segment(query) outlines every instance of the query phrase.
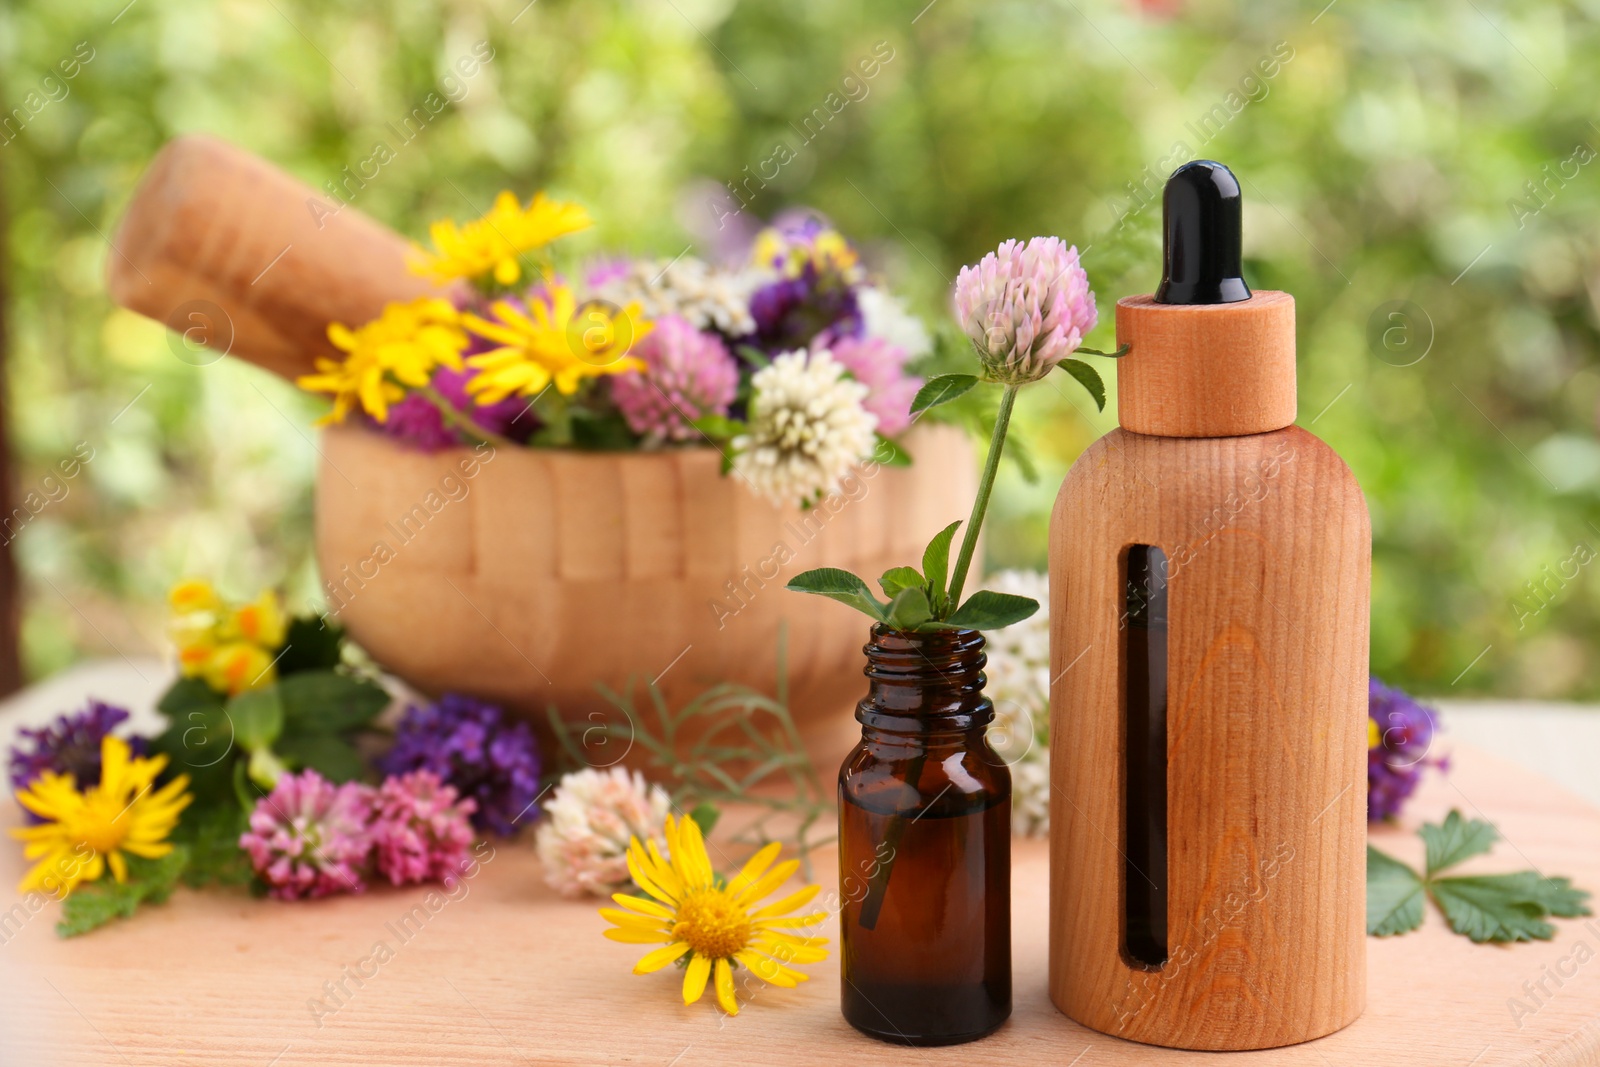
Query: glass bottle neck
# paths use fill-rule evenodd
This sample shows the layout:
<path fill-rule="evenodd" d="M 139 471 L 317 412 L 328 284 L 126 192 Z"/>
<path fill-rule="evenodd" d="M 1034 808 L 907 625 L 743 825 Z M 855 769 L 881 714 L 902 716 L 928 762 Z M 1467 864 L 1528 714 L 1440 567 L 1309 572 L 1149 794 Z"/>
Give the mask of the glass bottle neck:
<path fill-rule="evenodd" d="M 863 724 L 863 736 L 870 740 L 910 743 L 941 737 L 953 740 L 963 734 L 984 730 L 993 719 L 993 704 L 981 693 L 986 684 L 983 634 L 975 630 L 947 630 L 922 633 L 897 631 L 876 624 L 864 649 L 867 659 L 868 694 L 858 705 L 856 719 Z"/>

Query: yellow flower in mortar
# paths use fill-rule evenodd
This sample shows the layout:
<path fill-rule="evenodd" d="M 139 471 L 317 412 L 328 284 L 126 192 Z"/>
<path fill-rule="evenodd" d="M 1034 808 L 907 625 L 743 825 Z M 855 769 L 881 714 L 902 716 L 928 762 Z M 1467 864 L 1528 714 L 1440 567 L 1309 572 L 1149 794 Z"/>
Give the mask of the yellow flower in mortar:
<path fill-rule="evenodd" d="M 190 779 L 182 774 L 157 790 L 153 782 L 166 765 L 167 756 L 134 757 L 126 741 L 107 735 L 102 742 L 102 775 L 99 785 L 80 791 L 73 777 L 47 770 L 15 796 L 21 806 L 45 821 L 40 825 L 10 830 L 13 837 L 25 842 L 25 858 L 38 861 L 20 882 L 19 893 L 40 892 L 64 898 L 82 883 L 97 881 L 109 869 L 118 883 L 127 880 L 127 854 L 156 860 L 172 851 L 173 845 L 166 840 L 191 798 L 185 791 Z"/>
<path fill-rule="evenodd" d="M 459 313 L 448 301 L 437 298 L 421 298 L 408 302 L 387 304 L 378 318 L 354 330 L 341 323 L 330 324 L 326 333 L 334 346 L 347 354 L 343 359 L 317 358 L 317 373 L 298 377 L 296 384 L 307 391 L 331 393 L 335 406 L 318 424 L 341 422 L 357 405 L 379 422 L 387 421 L 388 407 L 404 398 L 407 389 L 428 386 L 437 367 L 462 368 L 461 353 L 469 340 L 460 325 Z"/>
<path fill-rule="evenodd" d="M 791 988 L 810 977 L 786 965 L 816 963 L 827 957 L 826 938 L 788 932 L 821 923 L 828 913 L 790 914 L 811 902 L 821 887 L 808 886 L 762 907 L 756 903 L 787 882 L 800 866 L 794 859 L 772 866 L 781 846 L 774 841 L 757 852 L 733 879 L 725 881 L 714 873 L 699 826 L 691 819 L 676 820 L 669 814 L 664 823 L 669 860 L 661 855 L 653 840 L 643 845 L 631 836 L 626 859 L 631 876 L 649 898 L 617 893 L 612 900 L 629 910 L 601 908 L 600 915 L 615 925 L 604 936 L 623 943 L 662 945 L 643 956 L 633 969 L 636 974 L 652 973 L 687 956 L 682 992 L 685 1004 L 697 1002 L 712 979 L 719 1005 L 731 1015 L 738 1011 L 732 968 L 739 963 L 773 986 Z"/>
<path fill-rule="evenodd" d="M 243 691 L 267 686 L 276 680 L 273 652 L 246 641 L 234 641 L 217 646 L 204 665 L 203 674 L 206 681 L 213 689 L 231 696 Z"/>
<path fill-rule="evenodd" d="M 287 620 L 276 593 L 269 589 L 262 591 L 254 601 L 235 610 L 229 620 L 226 628 L 228 632 L 262 647 L 275 650 L 281 647 L 286 637 Z"/>
<path fill-rule="evenodd" d="M 479 406 L 495 403 L 511 395 L 537 396 L 553 383 L 559 394 L 571 396 L 586 379 L 645 369 L 642 361 L 627 354 L 633 344 L 653 331 L 653 324 L 643 319 L 638 302 L 619 309 L 599 301 L 579 305 L 571 287 L 557 282 L 529 297 L 526 312 L 509 300 L 498 300 L 491 306 L 492 320 L 467 312 L 462 319 L 468 330 L 500 345 L 496 348 L 467 358 L 466 363 L 479 372 L 468 382 L 467 389 Z"/>
<path fill-rule="evenodd" d="M 586 209 L 577 203 L 553 200 L 540 191 L 525 208 L 512 192 L 502 191 L 485 217 L 459 225 L 452 220 L 435 221 L 429 231 L 435 250 L 432 254 L 414 245 L 413 270 L 443 284 L 459 278 L 482 283 L 491 278 L 500 286 L 507 287 L 519 281 L 523 274 L 519 256 L 539 249 L 560 237 L 588 228 L 593 222 Z"/>

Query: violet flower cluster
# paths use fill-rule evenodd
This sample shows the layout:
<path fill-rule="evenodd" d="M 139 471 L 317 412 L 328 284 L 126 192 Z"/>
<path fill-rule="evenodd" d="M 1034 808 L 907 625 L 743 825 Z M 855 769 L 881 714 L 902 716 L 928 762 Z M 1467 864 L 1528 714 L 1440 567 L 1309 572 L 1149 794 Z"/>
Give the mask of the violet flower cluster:
<path fill-rule="evenodd" d="M 417 770 L 429 771 L 475 804 L 471 822 L 479 830 L 508 837 L 516 831 L 521 820 L 538 818 L 534 804 L 539 792 L 540 761 L 537 743 L 527 724 L 507 722 L 500 708 L 462 695 L 446 694 L 435 704 L 408 707 L 397 728 L 393 746 L 381 762 L 380 769 L 390 777 Z"/>
<path fill-rule="evenodd" d="M 1438 727 L 1435 713 L 1399 689 L 1388 687 L 1374 677 L 1369 685 L 1368 820 L 1377 821 L 1397 817 L 1404 803 L 1415 791 L 1426 768 L 1448 769 L 1448 758 L 1433 753 Z"/>
<path fill-rule="evenodd" d="M 284 900 L 314 899 L 344 892 L 362 893 L 370 871 L 396 885 L 438 881 L 450 885 L 470 868 L 469 852 L 474 836 L 469 818 L 476 806 L 430 772 L 418 771 L 388 778 L 376 789 L 358 782 L 332 783 L 313 770 L 281 774 L 271 793 L 258 800 L 239 843 L 271 896 Z"/>
<path fill-rule="evenodd" d="M 12 792 L 22 791 L 46 771 L 72 776 L 80 790 L 98 785 L 101 777 L 102 741 L 130 718 L 126 709 L 92 699 L 82 711 L 59 715 L 49 726 L 18 729 L 19 740 L 10 749 L 8 768 Z M 146 755 L 146 741 L 138 736 L 127 739 L 133 756 Z M 31 813 L 25 813 L 30 821 L 37 823 L 39 819 Z"/>

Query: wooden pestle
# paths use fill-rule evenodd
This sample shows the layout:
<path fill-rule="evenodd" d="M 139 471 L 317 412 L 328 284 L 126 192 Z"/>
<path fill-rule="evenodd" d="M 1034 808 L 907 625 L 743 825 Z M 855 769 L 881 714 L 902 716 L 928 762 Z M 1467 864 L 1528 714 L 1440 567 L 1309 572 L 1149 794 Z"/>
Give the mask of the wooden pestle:
<path fill-rule="evenodd" d="M 192 135 L 174 139 L 157 154 L 136 190 L 116 235 L 108 266 L 108 290 L 114 302 L 165 324 L 191 342 L 241 358 L 290 379 L 313 370 L 316 357 L 337 354 L 325 335 L 330 321 L 356 326 L 377 316 L 386 302 L 448 292 L 407 268 L 408 241 L 357 210 L 311 188 L 251 153 L 212 137 Z"/>

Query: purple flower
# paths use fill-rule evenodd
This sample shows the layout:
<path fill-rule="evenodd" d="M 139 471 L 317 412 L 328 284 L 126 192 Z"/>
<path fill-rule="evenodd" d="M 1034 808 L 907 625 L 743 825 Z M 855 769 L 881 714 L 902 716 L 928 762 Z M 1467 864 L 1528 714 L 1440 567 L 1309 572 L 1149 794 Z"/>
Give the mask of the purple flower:
<path fill-rule="evenodd" d="M 530 810 L 537 797 L 540 766 L 537 744 L 527 723 L 504 724 L 501 708 L 460 695 L 447 693 L 435 704 L 409 707 L 397 728 L 394 745 L 382 761 L 381 770 L 390 777 L 415 770 L 429 770 L 477 805 L 471 821 L 477 829 L 510 837 L 520 819 L 537 819 L 537 809 Z"/>
<path fill-rule="evenodd" d="M 474 799 L 458 799 L 457 791 L 430 771 L 419 770 L 387 778 L 377 790 L 371 830 L 374 841 L 377 870 L 395 885 L 436 881 L 452 884 L 469 866 L 468 854 L 474 835 L 469 816 L 477 809 Z"/>
<path fill-rule="evenodd" d="M 655 442 L 688 440 L 699 436 L 689 422 L 709 414 L 726 415 L 738 391 L 739 367 L 718 336 L 700 331 L 678 317 L 668 316 L 656 320 L 654 330 L 635 346 L 631 353 L 646 363 L 646 372 L 627 372 L 614 377 L 611 384 L 612 397 L 631 429 Z"/>
<path fill-rule="evenodd" d="M 333 784 L 313 770 L 281 774 L 272 792 L 258 800 L 249 820 L 249 828 L 239 839 L 239 847 L 246 852 L 258 876 L 267 884 L 270 896 L 285 900 L 312 899 L 342 892 L 360 892 L 365 888 L 361 873 L 374 847 L 368 824 L 372 813 L 373 789 L 360 783 Z"/>
<path fill-rule="evenodd" d="M 1400 690 L 1388 687 L 1373 677 L 1369 683 L 1368 818 L 1373 821 L 1396 817 L 1405 801 L 1415 790 L 1426 767 L 1433 766 L 1445 771 L 1448 766 L 1447 758 L 1431 755 L 1437 727 L 1436 714 Z"/>
<path fill-rule="evenodd" d="M 752 252 L 752 265 L 776 274 L 776 280 L 755 290 L 750 299 L 750 310 L 757 327 L 755 342 L 766 351 L 774 353 L 807 347 L 822 330 L 831 330 L 835 336 L 855 335 L 861 332 L 862 319 L 855 291 L 863 276 L 857 254 L 839 232 L 815 216 L 781 221 L 758 234 Z"/>
<path fill-rule="evenodd" d="M 904 368 L 910 357 L 905 349 L 876 337 L 832 337 L 830 332 L 818 338 L 814 347 L 829 349 L 836 361 L 845 367 L 856 380 L 867 387 L 868 393 L 863 403 L 865 409 L 877 417 L 877 432 L 889 437 L 897 436 L 909 428 L 912 422 L 910 406 L 923 382 L 922 378 L 906 374 Z"/>
<path fill-rule="evenodd" d="M 60 716 L 46 727 L 18 729 L 20 741 L 11 748 L 9 760 L 9 777 L 13 792 L 24 789 L 45 771 L 72 775 L 80 790 L 100 783 L 102 740 L 129 718 L 129 711 L 91 698 L 85 710 Z M 133 755 L 142 756 L 146 753 L 145 739 L 136 737 L 128 740 Z M 33 822 L 41 821 L 29 813 Z"/>
<path fill-rule="evenodd" d="M 956 281 L 954 298 L 957 321 L 973 342 L 990 380 L 1008 385 L 1021 385 L 1040 380 L 1079 347 L 1098 321 L 1094 297 L 1076 250 L 1055 237 L 1037 237 L 1024 244 L 1009 239 L 974 266 L 963 267 Z"/>

